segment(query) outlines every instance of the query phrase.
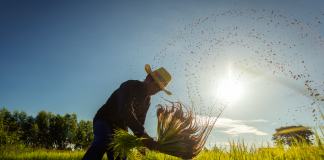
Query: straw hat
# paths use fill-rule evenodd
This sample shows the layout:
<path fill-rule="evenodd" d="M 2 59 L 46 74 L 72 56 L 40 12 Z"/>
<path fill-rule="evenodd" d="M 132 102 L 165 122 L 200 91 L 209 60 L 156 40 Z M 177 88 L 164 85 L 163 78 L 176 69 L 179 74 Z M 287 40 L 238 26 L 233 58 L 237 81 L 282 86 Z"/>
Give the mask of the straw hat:
<path fill-rule="evenodd" d="M 168 85 L 172 78 L 170 74 L 162 67 L 152 72 L 150 67 L 147 63 L 145 66 L 145 68 L 146 72 L 152 76 L 156 82 L 160 87 L 162 89 L 169 95 L 172 95 L 172 93 L 166 90 L 165 89 L 167 85 Z"/>

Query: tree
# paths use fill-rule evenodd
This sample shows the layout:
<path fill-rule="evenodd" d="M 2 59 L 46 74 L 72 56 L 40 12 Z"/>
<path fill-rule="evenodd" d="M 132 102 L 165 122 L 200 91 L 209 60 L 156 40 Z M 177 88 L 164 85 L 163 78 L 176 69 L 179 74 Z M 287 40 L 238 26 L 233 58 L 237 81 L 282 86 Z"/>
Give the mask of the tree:
<path fill-rule="evenodd" d="M 84 149 L 90 147 L 91 144 L 94 138 L 93 131 L 93 126 L 92 121 L 87 120 L 89 121 L 80 120 L 80 121 L 77 125 L 76 133 L 74 139 L 74 144 L 75 144 L 74 148 L 75 150 L 80 149 Z"/>
<path fill-rule="evenodd" d="M 56 121 L 56 117 L 55 115 L 51 113 L 49 120 L 49 139 L 48 137 L 50 144 L 50 146 L 54 148 L 57 147 L 54 145 L 58 144 L 56 142 L 57 135 L 58 136 L 56 128 L 57 124 Z"/>
<path fill-rule="evenodd" d="M 35 135 L 34 134 L 35 130 L 33 130 L 33 129 L 35 122 L 35 121 L 34 117 L 30 116 L 28 116 L 27 115 L 26 120 L 24 124 L 22 124 L 22 129 L 24 133 L 23 134 L 22 138 L 25 142 L 26 145 L 32 145 L 34 141 L 33 137 L 34 138 L 38 138 L 33 136 Z M 38 128 L 38 126 L 36 127 Z M 40 129 L 36 129 L 38 130 Z M 38 132 L 37 133 L 38 135 Z"/>
<path fill-rule="evenodd" d="M 55 144 L 55 148 L 60 149 L 64 149 L 64 143 L 66 140 L 64 134 L 65 136 L 65 128 L 64 121 L 64 117 L 59 114 L 55 115 L 52 115 L 52 116 L 50 120 L 50 127 L 49 133 L 50 131 L 50 137 L 53 144 L 54 146 Z"/>
<path fill-rule="evenodd" d="M 74 144 L 75 144 L 74 148 L 75 150 L 80 149 L 80 150 L 85 147 L 86 147 L 86 141 L 85 141 L 87 134 L 85 127 L 86 127 L 86 122 L 84 120 L 80 120 L 80 121 L 77 125 L 76 136 L 75 134 L 74 140 Z"/>
<path fill-rule="evenodd" d="M 295 145 L 296 145 L 296 142 L 292 139 L 294 138 L 296 139 L 298 143 L 302 143 L 303 139 L 308 143 L 308 144 L 313 145 L 310 138 L 314 133 L 308 128 L 301 125 L 297 126 L 289 126 L 281 127 L 276 129 L 276 133 L 274 134 L 273 135 L 271 140 L 275 141 L 275 144 L 277 139 L 278 139 L 284 143 L 285 144 L 290 146 Z"/>
<path fill-rule="evenodd" d="M 66 149 L 74 144 L 75 144 L 75 149 L 80 148 L 86 148 L 90 146 L 93 140 L 94 136 L 92 131 L 93 127 L 92 121 L 86 121 L 82 120 L 78 123 L 77 119 L 77 115 L 75 113 L 71 114 L 71 115 L 67 113 L 64 117 L 59 114 L 55 115 L 50 112 L 47 113 L 45 110 L 40 111 L 35 117 L 27 115 L 23 109 L 20 113 L 16 110 L 11 113 L 7 108 L 3 107 L 4 108 L 0 108 L 0 144 L 10 144 L 18 142 L 18 141 L 23 142 L 27 145 L 37 146 L 44 147 L 48 149 L 53 148 L 62 149 Z"/>
<path fill-rule="evenodd" d="M 50 147 L 48 145 L 49 127 L 49 119 L 50 113 L 48 114 L 45 110 L 41 110 L 37 115 L 35 119 L 35 123 L 37 123 L 39 129 L 38 138 L 38 144 L 42 146 L 40 147 L 46 147 L 46 148 Z"/>
<path fill-rule="evenodd" d="M 0 108 L 0 114 L 1 112 L 4 120 L 4 123 L 8 126 L 7 130 L 8 128 L 9 133 L 13 133 L 19 130 L 19 126 L 17 122 L 15 117 L 13 117 L 13 116 L 9 110 L 5 107 L 4 106 L 1 110 Z"/>
<path fill-rule="evenodd" d="M 218 152 L 219 150 L 217 146 L 216 148 L 216 144 L 211 150 L 211 151 Z"/>
<path fill-rule="evenodd" d="M 85 127 L 86 133 L 85 144 L 85 148 L 86 148 L 90 147 L 94 138 L 93 129 L 93 125 L 92 121 L 87 120 L 85 124 L 86 124 Z"/>
<path fill-rule="evenodd" d="M 18 132 L 21 133 L 20 126 L 21 122 L 20 124 L 19 115 L 20 115 L 18 111 L 16 110 L 14 110 L 11 115 L 10 122 L 14 122 L 15 124 L 15 125 L 10 127 L 12 127 L 12 130 L 16 131 L 20 131 Z"/>
<path fill-rule="evenodd" d="M 77 126 L 77 116 L 74 112 L 72 115 L 68 114 L 65 115 L 62 120 L 63 120 L 62 123 L 64 123 L 60 126 L 63 128 L 61 135 L 62 133 L 62 140 L 63 140 L 61 148 L 63 149 L 67 149 L 69 145 L 71 146 L 73 142 L 73 137 L 75 137 Z"/>
<path fill-rule="evenodd" d="M 56 147 L 55 145 L 57 145 L 56 138 L 57 140 L 58 134 L 58 130 L 56 129 L 58 124 L 57 124 L 56 120 L 57 121 L 56 117 L 53 113 L 50 117 L 49 122 L 49 139 L 51 143 L 51 146 Z"/>
<path fill-rule="evenodd" d="M 16 142 L 21 142 L 20 138 L 22 134 L 23 133 L 19 133 L 19 129 L 18 124 L 13 118 L 10 111 L 8 111 L 8 109 L 4 107 L 1 109 L 0 110 L 0 145 L 11 144 L 18 143 Z"/>
<path fill-rule="evenodd" d="M 72 144 L 74 143 L 74 138 L 72 138 L 76 136 L 77 128 L 77 116 L 74 112 L 72 115 L 67 114 L 66 113 L 65 118 L 68 124 L 67 127 L 67 136 L 66 134 L 67 141 L 67 145 L 70 145 L 70 148 L 72 148 Z M 67 149 L 67 146 L 66 147 Z"/>
<path fill-rule="evenodd" d="M 40 141 L 39 143 L 39 137 L 38 139 L 40 131 L 37 123 L 34 123 L 32 127 L 31 126 L 29 141 L 30 141 L 32 146 L 35 147 L 38 145 L 39 145 Z"/>
<path fill-rule="evenodd" d="M 9 136 L 11 134 L 8 132 L 8 128 L 9 128 L 4 118 L 4 114 L 2 111 L 0 114 L 0 144 L 3 145 L 7 143 L 11 140 Z"/>
<path fill-rule="evenodd" d="M 76 149 L 84 149 L 90 147 L 94 138 L 93 131 L 93 126 L 92 121 L 86 121 L 82 120 L 78 123 L 77 128 L 77 130 L 76 135 L 74 139 L 75 146 L 73 147 Z"/>
<path fill-rule="evenodd" d="M 35 132 L 35 128 L 34 123 L 35 125 L 35 120 L 32 116 L 28 116 L 24 110 L 23 109 L 20 113 L 16 110 L 14 111 L 12 116 L 14 120 L 18 123 L 19 129 L 19 133 L 22 133 L 21 140 L 24 141 L 25 145 L 32 145 L 32 142 L 37 140 L 35 138 L 34 136 L 36 134 L 31 132 Z M 38 126 L 37 125 L 37 130 L 38 130 L 39 130 Z M 37 132 L 36 136 L 37 135 L 39 131 L 38 131 Z M 30 140 L 33 138 L 33 141 Z M 32 135 L 33 133 L 34 135 Z"/>
<path fill-rule="evenodd" d="M 19 114 L 19 112 L 15 110 L 13 113 L 13 118 L 14 116 L 17 121 L 19 126 L 19 133 L 23 134 L 22 135 L 21 139 L 24 141 L 26 140 L 25 131 L 27 129 L 26 126 L 26 119 L 27 115 L 25 111 L 23 109 Z"/>

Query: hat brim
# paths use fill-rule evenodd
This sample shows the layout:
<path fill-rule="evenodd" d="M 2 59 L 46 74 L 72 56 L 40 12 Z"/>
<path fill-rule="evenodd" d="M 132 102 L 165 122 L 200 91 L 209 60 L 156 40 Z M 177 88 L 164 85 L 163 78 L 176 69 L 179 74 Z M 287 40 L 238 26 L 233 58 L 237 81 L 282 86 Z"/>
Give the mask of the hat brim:
<path fill-rule="evenodd" d="M 150 66 L 147 64 L 145 66 L 145 72 L 146 70 L 147 74 L 150 74 L 153 78 L 155 81 L 166 94 L 171 95 L 172 95 L 172 93 L 168 91 L 161 85 L 157 79 L 152 73 Z"/>

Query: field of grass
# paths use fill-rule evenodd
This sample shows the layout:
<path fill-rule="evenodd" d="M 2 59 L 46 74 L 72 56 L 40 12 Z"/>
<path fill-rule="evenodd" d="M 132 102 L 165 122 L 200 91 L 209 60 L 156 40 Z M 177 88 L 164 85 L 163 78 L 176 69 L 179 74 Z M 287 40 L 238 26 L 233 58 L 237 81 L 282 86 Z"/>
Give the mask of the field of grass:
<path fill-rule="evenodd" d="M 299 142 L 295 139 L 294 139 L 296 143 L 291 146 L 284 145 L 283 146 L 281 142 L 277 141 L 276 145 L 269 143 L 257 144 L 259 143 L 248 144 L 244 143 L 244 140 L 235 142 L 233 141 L 229 141 L 230 146 L 226 148 L 221 146 L 219 149 L 211 150 L 205 150 L 201 151 L 199 155 L 194 159 L 199 160 L 258 160 L 262 159 L 267 160 L 317 160 L 324 159 L 323 126 L 319 122 L 319 126 L 322 136 L 318 136 L 317 130 L 314 130 L 313 146 L 305 142 L 306 141 Z M 84 155 L 86 151 L 70 151 L 37 149 L 27 148 L 23 148 L 18 145 L 12 145 L 8 146 L 0 146 L 0 159 L 3 160 L 81 160 Z M 145 157 L 141 156 L 137 151 L 132 151 L 128 158 L 130 160 L 138 160 L 142 159 L 147 160 L 182 160 L 179 158 L 160 153 L 156 152 L 147 151 Z M 104 154 L 103 159 L 105 160 L 108 158 Z M 324 119 L 323 113 L 322 115 L 323 119 Z"/>
<path fill-rule="evenodd" d="M 230 141 L 230 148 L 224 148 L 220 147 L 219 150 L 204 150 L 194 159 L 199 160 L 205 160 L 210 159 L 221 160 L 225 159 L 242 160 L 255 160 L 266 159 L 264 160 L 282 159 L 311 160 L 315 160 L 324 159 L 324 154 L 323 137 L 318 136 L 317 132 L 315 132 L 315 138 L 314 145 L 310 146 L 305 143 L 297 143 L 297 145 L 290 147 L 284 146 L 279 144 L 274 147 L 270 143 L 264 144 L 260 144 L 254 143 L 248 150 L 248 146 L 243 142 L 245 141 L 235 143 Z M 34 151 L 31 149 L 22 149 L 18 147 L 13 147 L 8 148 L 1 148 L 0 159 L 9 160 L 81 160 L 86 151 L 60 151 L 38 150 Z M 148 151 L 146 156 L 142 157 L 135 150 L 127 159 L 165 160 L 180 160 L 182 159 L 155 152 Z M 105 154 L 103 159 L 107 159 Z"/>
<path fill-rule="evenodd" d="M 211 150 L 205 150 L 201 151 L 199 155 L 194 159 L 199 160 L 258 160 L 262 159 L 267 160 L 317 160 L 324 159 L 324 134 L 323 130 L 324 128 L 318 120 L 319 128 L 323 136 L 319 136 L 317 130 L 313 129 L 314 135 L 313 142 L 313 146 L 305 142 L 307 141 L 298 142 L 295 138 L 294 140 L 296 143 L 291 146 L 283 145 L 278 140 L 275 145 L 269 143 L 263 144 L 254 143 L 249 145 L 244 143 L 244 140 L 240 141 L 234 142 L 229 141 L 230 146 L 226 148 L 222 147 L 222 145 L 219 149 Z M 63 151 L 51 150 L 39 149 L 23 148 L 18 145 L 11 145 L 9 146 L 0 146 L 0 159 L 3 160 L 81 160 L 86 151 Z M 147 151 L 145 158 L 135 151 L 134 151 L 129 155 L 128 159 L 133 160 L 139 159 L 150 160 L 182 160 L 179 158 L 156 152 Z M 324 116 L 322 112 L 319 107 L 322 119 L 324 120 Z M 102 159 L 107 159 L 105 154 Z"/>
<path fill-rule="evenodd" d="M 281 143 L 277 141 L 277 145 L 272 145 L 272 143 L 258 144 L 259 143 L 248 144 L 250 145 L 244 143 L 244 140 L 236 142 L 229 142 L 230 146 L 226 148 L 221 146 L 218 150 L 205 150 L 201 151 L 199 155 L 194 159 L 199 160 L 230 160 L 228 159 L 237 160 L 258 160 L 262 159 L 267 160 L 289 160 L 287 159 L 296 160 L 317 160 L 324 159 L 324 148 L 323 141 L 324 139 L 321 135 L 320 137 L 315 129 L 314 131 L 315 135 L 312 147 L 304 141 L 305 142 L 299 142 L 295 139 L 296 144 L 290 147 L 285 145 L 281 145 Z M 6 147 L 0 145 L 0 159 L 7 160 L 81 160 L 86 151 L 71 151 L 36 149 L 26 148 L 22 148 L 17 145 L 11 145 Z M 160 153 L 156 152 L 147 151 L 145 157 L 141 156 L 137 151 L 132 151 L 128 158 L 128 159 L 133 160 L 138 160 L 142 159 L 149 160 L 182 160 L 179 158 Z M 104 155 L 102 159 L 105 160 L 108 158 Z M 323 136 L 322 126 L 320 127 Z"/>

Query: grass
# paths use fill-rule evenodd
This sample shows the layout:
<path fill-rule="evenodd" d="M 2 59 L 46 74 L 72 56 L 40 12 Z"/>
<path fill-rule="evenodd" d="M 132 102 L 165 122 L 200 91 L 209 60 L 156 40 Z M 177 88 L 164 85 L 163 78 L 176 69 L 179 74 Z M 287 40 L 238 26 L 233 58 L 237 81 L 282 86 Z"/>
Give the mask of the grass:
<path fill-rule="evenodd" d="M 277 145 L 273 145 L 269 142 L 259 144 L 255 142 L 250 145 L 252 147 L 248 147 L 248 144 L 244 143 L 244 140 L 240 141 L 240 139 L 237 143 L 229 141 L 230 146 L 226 147 L 220 147 L 219 150 L 204 150 L 199 153 L 195 159 L 196 160 L 204 160 L 208 159 L 215 160 L 257 160 L 261 159 L 268 160 L 317 160 L 324 159 L 323 130 L 324 127 L 318 122 L 322 136 L 320 136 L 314 128 L 314 145 L 312 146 L 305 142 L 299 142 L 295 139 L 296 144 L 290 147 L 282 144 L 277 140 Z M 53 151 L 49 150 L 43 150 L 39 149 L 35 151 L 29 148 L 21 148 L 16 145 L 11 145 L 6 147 L 2 146 L 0 148 L 0 159 L 9 160 L 81 160 L 86 151 L 62 152 Z M 129 155 L 128 159 L 134 160 L 138 159 L 153 160 L 182 160 L 179 158 L 153 151 L 148 151 L 145 157 L 140 156 L 140 154 L 134 149 Z M 108 158 L 104 154 L 103 159 L 105 160 Z"/>
<path fill-rule="evenodd" d="M 13 160 L 64 160 L 62 159 L 71 160 L 81 160 L 85 152 L 84 153 L 80 152 L 68 153 L 48 152 L 23 152 L 18 154 L 14 152 L 9 152 L 2 155 L 0 155 L 0 159 Z"/>
<path fill-rule="evenodd" d="M 299 143 L 297 142 L 295 146 L 289 147 L 281 145 L 273 146 L 269 143 L 265 144 L 261 144 L 253 143 L 251 148 L 248 149 L 247 144 L 245 144 L 243 140 L 236 143 L 230 141 L 230 145 L 227 149 L 220 146 L 219 150 L 210 151 L 204 150 L 195 158 L 196 160 L 217 159 L 221 160 L 225 159 L 250 160 L 266 159 L 277 160 L 275 159 L 281 160 L 282 159 L 287 160 L 291 159 L 302 160 L 315 160 L 324 159 L 323 144 L 323 138 L 318 136 L 317 132 L 315 132 L 315 137 L 314 146 L 310 146 L 305 143 Z M 15 151 L 1 152 L 0 159 L 17 160 L 15 159 L 28 160 L 69 160 L 81 160 L 86 151 L 75 151 L 71 153 L 67 152 L 63 153 L 51 151 L 46 151 L 42 150 L 38 151 L 28 151 L 20 149 Z M 137 155 L 137 151 L 134 150 L 128 159 L 133 159 L 160 160 L 182 160 L 179 158 L 156 152 L 148 151 L 146 157 L 141 157 Z M 107 159 L 105 155 L 104 155 L 103 159 Z"/>
<path fill-rule="evenodd" d="M 324 159 L 324 134 L 323 130 L 324 128 L 318 120 L 319 127 L 322 134 L 322 137 L 318 133 L 314 128 L 314 137 L 313 146 L 309 145 L 306 141 L 299 142 L 295 139 L 294 139 L 296 143 L 291 146 L 282 145 L 281 141 L 277 141 L 277 145 L 272 145 L 269 141 L 265 144 L 252 143 L 250 148 L 243 140 L 236 143 L 233 141 L 229 141 L 229 147 L 221 147 L 217 150 L 203 150 L 196 156 L 195 160 L 204 160 L 208 159 L 215 160 L 257 160 L 261 159 L 268 160 L 317 160 Z M 22 148 L 18 145 L 11 145 L 7 146 L 0 146 L 0 159 L 7 160 L 81 160 L 86 151 L 76 151 L 72 152 L 68 151 L 64 152 L 60 152 L 53 150 L 48 150 L 40 149 L 34 150 L 30 148 Z M 139 159 L 152 160 L 182 160 L 179 158 L 153 151 L 147 151 L 146 156 L 142 157 L 136 150 L 132 150 L 128 155 L 128 159 L 133 160 Z M 322 119 L 324 120 L 324 116 L 319 106 L 318 108 L 321 114 Z M 107 159 L 105 154 L 102 159 Z"/>

